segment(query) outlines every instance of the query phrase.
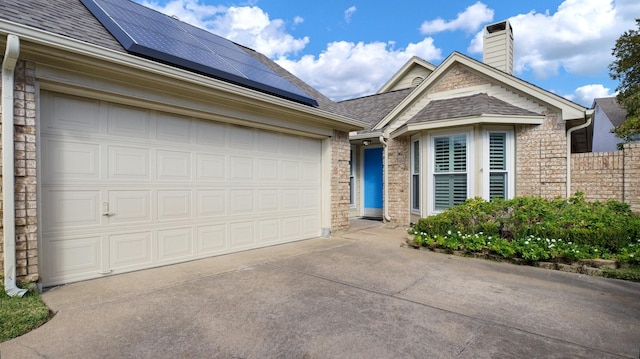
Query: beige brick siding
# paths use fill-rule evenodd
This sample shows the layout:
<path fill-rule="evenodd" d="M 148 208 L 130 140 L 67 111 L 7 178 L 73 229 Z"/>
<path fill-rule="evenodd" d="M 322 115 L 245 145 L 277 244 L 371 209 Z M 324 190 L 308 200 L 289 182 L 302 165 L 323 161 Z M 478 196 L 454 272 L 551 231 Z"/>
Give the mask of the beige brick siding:
<path fill-rule="evenodd" d="M 565 196 L 566 192 L 566 135 L 564 122 L 558 122 L 558 113 L 554 112 L 549 109 L 546 113 L 546 121 L 541 125 L 516 125 L 516 196 L 528 196 L 533 195 L 551 199 L 557 196 Z"/>
<path fill-rule="evenodd" d="M 430 92 L 434 93 L 448 91 L 466 87 L 489 84 L 490 83 L 486 78 L 476 74 L 466 67 L 459 65 L 455 65 L 444 75 L 442 79 L 438 80 L 430 91 Z"/>
<path fill-rule="evenodd" d="M 572 194 L 579 191 L 585 193 L 585 199 L 592 201 L 605 201 L 609 199 L 624 200 L 624 182 L 623 178 L 624 170 L 624 152 L 620 151 L 614 152 L 584 153 L 571 155 L 571 190 Z"/>
<path fill-rule="evenodd" d="M 624 145 L 624 201 L 629 204 L 633 211 L 640 212 L 640 143 L 634 143 Z"/>
<path fill-rule="evenodd" d="M 349 165 L 350 157 L 350 146 L 348 133 L 339 131 L 335 131 L 331 140 L 331 160 L 332 164 L 331 175 L 331 232 L 346 230 L 349 228 L 349 206 L 350 194 L 349 189 L 350 169 Z"/>
<path fill-rule="evenodd" d="M 390 169 L 388 179 L 388 211 L 392 221 L 404 225 L 408 225 L 410 221 L 409 205 L 410 191 L 409 169 L 410 157 L 410 137 L 406 136 L 388 140 L 388 159 L 389 163 L 384 165 L 384 170 Z"/>
<path fill-rule="evenodd" d="M 35 64 L 31 62 L 18 61 L 15 71 L 14 104 L 15 142 L 15 192 L 16 242 L 16 269 L 18 282 L 33 281 L 38 280 L 38 238 L 36 172 L 36 103 L 35 80 Z M 3 234 L 0 238 L 0 268 L 4 272 Z"/>

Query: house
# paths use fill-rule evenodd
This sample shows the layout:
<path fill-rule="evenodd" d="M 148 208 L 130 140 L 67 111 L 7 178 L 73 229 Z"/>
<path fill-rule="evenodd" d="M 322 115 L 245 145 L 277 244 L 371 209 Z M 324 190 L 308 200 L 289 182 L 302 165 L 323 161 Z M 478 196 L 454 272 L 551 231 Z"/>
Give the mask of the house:
<path fill-rule="evenodd" d="M 594 115 L 592 127 L 593 136 L 592 141 L 592 152 L 604 152 L 617 151 L 617 144 L 624 142 L 623 139 L 617 137 L 610 130 L 621 125 L 626 119 L 627 111 L 618 104 L 616 97 L 609 97 L 605 98 L 596 98 L 593 103 Z"/>
<path fill-rule="evenodd" d="M 348 227 L 348 132 L 364 129 L 365 124 L 345 115 L 339 106 L 263 55 L 127 0 L 4 0 L 0 14 L 0 48 L 2 52 L 3 235 L 1 248 L 6 291 L 14 295 L 23 294 L 15 288 L 16 281 L 36 281 L 49 286 L 325 235 Z"/>
<path fill-rule="evenodd" d="M 478 61 L 455 51 L 437 67 L 414 56 L 374 95 L 340 102 L 346 112 L 370 124 L 365 130 L 351 132 L 351 216 L 377 216 L 402 225 L 406 225 L 477 196 L 487 199 L 508 198 L 519 195 L 534 195 L 550 198 L 571 194 L 569 171 L 572 133 L 588 126 L 593 111 L 513 76 L 513 31 L 508 20 L 485 27 L 483 62 Z"/>

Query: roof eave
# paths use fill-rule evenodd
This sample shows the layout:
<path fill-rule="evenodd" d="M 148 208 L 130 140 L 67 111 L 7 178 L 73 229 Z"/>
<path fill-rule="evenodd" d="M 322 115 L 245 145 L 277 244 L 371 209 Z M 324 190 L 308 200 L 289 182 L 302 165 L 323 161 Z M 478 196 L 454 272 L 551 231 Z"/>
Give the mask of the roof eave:
<path fill-rule="evenodd" d="M 0 19 L 0 33 L 3 37 L 11 33 L 17 35 L 23 40 L 43 46 L 57 49 L 66 52 L 125 67 L 164 78 L 186 82 L 214 90 L 232 94 L 240 102 L 259 102 L 266 106 L 285 108 L 289 111 L 300 112 L 310 116 L 323 118 L 319 122 L 333 126 L 342 131 L 362 130 L 368 126 L 365 122 L 278 97 L 206 76 L 143 58 L 74 39 L 46 31 L 3 19 Z"/>
<path fill-rule="evenodd" d="M 421 122 L 417 123 L 408 123 L 391 132 L 390 137 L 395 138 L 410 133 L 426 130 L 430 130 L 454 127 L 480 124 L 523 125 L 542 125 L 546 116 L 540 115 L 520 115 L 516 116 L 512 115 L 494 115 L 489 115 L 469 116 Z"/>

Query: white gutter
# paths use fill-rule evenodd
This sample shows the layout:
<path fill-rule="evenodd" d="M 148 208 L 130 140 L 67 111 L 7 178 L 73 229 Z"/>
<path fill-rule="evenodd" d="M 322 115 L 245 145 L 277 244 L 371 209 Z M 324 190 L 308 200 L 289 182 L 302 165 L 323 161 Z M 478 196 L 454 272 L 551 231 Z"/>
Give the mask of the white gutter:
<path fill-rule="evenodd" d="M 384 158 L 383 162 L 384 180 L 383 186 L 384 188 L 383 202 L 384 212 L 384 220 L 390 223 L 391 218 L 388 212 L 388 175 L 389 171 L 388 160 L 388 150 L 387 143 L 383 134 L 378 137 L 380 142 L 383 146 Z"/>
<path fill-rule="evenodd" d="M 7 37 L 5 54 L 2 65 L 2 172 L 3 205 L 4 255 L 4 284 L 6 293 L 12 297 L 18 296 L 23 297 L 27 290 L 16 287 L 16 252 L 15 229 L 15 180 L 14 171 L 15 167 L 14 160 L 14 71 L 20 49 L 19 37 L 10 33 Z"/>
<path fill-rule="evenodd" d="M 571 134 L 575 131 L 586 128 L 591 125 L 593 117 L 594 112 L 593 108 L 585 111 L 586 122 L 583 124 L 572 128 L 567 131 L 567 137 L 566 160 L 567 164 L 566 173 L 566 197 L 567 199 L 572 196 L 571 185 Z"/>

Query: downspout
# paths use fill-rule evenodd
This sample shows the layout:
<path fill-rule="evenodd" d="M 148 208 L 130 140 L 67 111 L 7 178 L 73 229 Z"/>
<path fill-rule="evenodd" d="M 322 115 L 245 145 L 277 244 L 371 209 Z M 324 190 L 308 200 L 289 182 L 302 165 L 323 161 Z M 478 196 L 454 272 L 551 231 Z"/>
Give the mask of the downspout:
<path fill-rule="evenodd" d="M 20 47 L 18 35 L 9 34 L 7 38 L 6 49 L 2 65 L 2 169 L 3 210 L 4 256 L 4 284 L 6 293 L 12 297 L 23 297 L 27 290 L 16 287 L 16 251 L 15 228 L 15 177 L 14 170 L 15 166 L 14 159 L 14 71 L 18 58 Z"/>
<path fill-rule="evenodd" d="M 388 176 L 389 171 L 388 160 L 388 150 L 387 143 L 384 137 L 384 135 L 380 135 L 379 138 L 380 143 L 383 145 L 384 159 L 383 165 L 384 175 L 384 181 L 383 185 L 384 189 L 383 188 L 384 195 L 383 193 L 384 220 L 391 223 L 391 218 L 388 211 Z"/>
<path fill-rule="evenodd" d="M 566 174 L 566 199 L 570 198 L 572 194 L 571 187 L 571 134 L 575 131 L 586 128 L 591 125 L 593 117 L 594 109 L 590 109 L 585 111 L 585 116 L 586 122 L 583 124 L 572 128 L 567 131 L 567 136 L 566 161 L 567 165 Z"/>

